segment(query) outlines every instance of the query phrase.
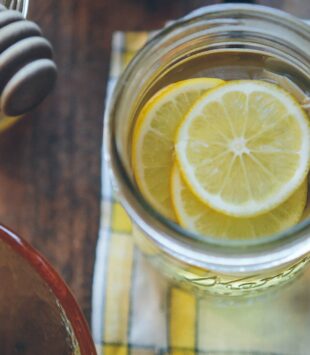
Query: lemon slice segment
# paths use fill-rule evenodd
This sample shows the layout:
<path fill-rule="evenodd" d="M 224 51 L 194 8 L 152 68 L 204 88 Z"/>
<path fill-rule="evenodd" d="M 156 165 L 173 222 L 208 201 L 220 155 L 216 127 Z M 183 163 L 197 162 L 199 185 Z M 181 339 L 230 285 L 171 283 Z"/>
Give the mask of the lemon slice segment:
<path fill-rule="evenodd" d="M 278 86 L 260 81 L 240 80 L 227 83 L 209 91 L 195 103 L 180 125 L 175 139 L 176 155 L 182 175 L 190 189 L 200 200 L 214 209 L 228 215 L 238 217 L 246 217 L 259 215 L 271 210 L 286 200 L 301 184 L 304 180 L 309 169 L 310 147 L 310 135 L 308 118 L 304 112 L 293 97 Z"/>
<path fill-rule="evenodd" d="M 225 82 L 219 79 L 205 78 L 198 78 L 186 80 L 171 84 L 161 90 L 150 99 L 143 108 L 140 113 L 135 126 L 133 135 L 132 154 L 132 162 L 135 179 L 140 190 L 148 202 L 159 212 L 166 217 L 174 220 L 175 216 L 171 204 L 171 200 L 169 186 L 170 176 L 174 158 L 174 139 L 176 130 L 184 116 L 196 100 L 209 89 Z"/>
<path fill-rule="evenodd" d="M 179 223 L 184 228 L 202 235 L 230 239 L 252 239 L 273 234 L 279 232 L 288 228 L 299 222 L 306 204 L 307 194 L 307 183 L 306 179 L 293 195 L 273 210 L 259 216 L 246 218 L 238 218 L 225 215 L 210 208 L 199 200 L 190 190 L 184 182 L 176 163 L 172 170 L 171 181 L 171 193 L 173 205 Z"/>

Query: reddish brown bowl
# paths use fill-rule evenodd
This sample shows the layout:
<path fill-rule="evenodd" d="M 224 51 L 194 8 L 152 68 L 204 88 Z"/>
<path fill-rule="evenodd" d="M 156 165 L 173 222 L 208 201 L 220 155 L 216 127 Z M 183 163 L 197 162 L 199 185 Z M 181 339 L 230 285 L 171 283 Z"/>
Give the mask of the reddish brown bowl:
<path fill-rule="evenodd" d="M 59 355 L 75 354 L 88 355 L 96 354 L 95 348 L 85 320 L 76 302 L 65 283 L 45 259 L 26 242 L 4 227 L 0 225 L 0 355 L 14 355 L 23 354 L 40 355 L 44 354 Z"/>

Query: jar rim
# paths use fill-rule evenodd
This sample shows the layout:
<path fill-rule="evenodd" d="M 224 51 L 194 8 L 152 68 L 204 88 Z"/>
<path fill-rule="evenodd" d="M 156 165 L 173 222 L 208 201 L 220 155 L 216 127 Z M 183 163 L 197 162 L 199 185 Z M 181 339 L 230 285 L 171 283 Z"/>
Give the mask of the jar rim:
<path fill-rule="evenodd" d="M 259 265 L 260 269 L 269 268 L 280 262 L 285 263 L 301 257 L 310 251 L 310 238 L 307 234 L 310 224 L 310 219 L 301 222 L 279 233 L 253 240 L 232 240 L 216 238 L 208 236 L 202 236 L 184 229 L 161 215 L 150 206 L 133 184 L 124 167 L 115 142 L 113 138 L 116 133 L 114 123 L 111 119 L 113 110 L 122 91 L 123 84 L 126 80 L 126 74 L 135 68 L 138 59 L 134 59 L 129 65 L 119 80 L 112 97 L 105 119 L 105 135 L 104 139 L 105 147 L 105 157 L 112 171 L 112 179 L 117 182 L 114 185 L 122 203 L 134 222 L 159 245 L 166 253 L 177 255 L 179 259 L 191 260 L 194 265 L 212 268 L 216 267 L 224 271 L 237 271 L 255 269 Z M 158 41 L 170 31 L 174 31 L 190 21 L 198 21 L 201 16 L 230 12 L 263 18 L 273 16 L 282 23 L 290 27 L 295 31 L 300 31 L 310 41 L 309 26 L 297 18 L 283 11 L 265 6 L 244 4 L 219 4 L 200 8 L 173 22 L 153 37 L 144 48 L 137 53 L 136 58 L 140 58 L 152 45 L 153 41 Z"/>
<path fill-rule="evenodd" d="M 294 31 L 295 29 L 302 30 L 309 38 L 309 24 L 293 15 L 287 12 L 280 9 L 274 8 L 269 6 L 254 4 L 243 4 L 241 3 L 237 4 L 229 3 L 224 4 L 217 4 L 204 6 L 194 10 L 188 14 L 173 22 L 176 23 L 180 20 L 191 20 L 198 17 L 213 13 L 213 14 L 225 12 L 228 14 L 231 12 L 233 13 L 237 10 L 241 16 L 243 14 L 249 15 L 250 12 L 254 17 L 261 16 L 273 16 L 284 21 L 283 23 L 287 26 L 290 26 Z"/>

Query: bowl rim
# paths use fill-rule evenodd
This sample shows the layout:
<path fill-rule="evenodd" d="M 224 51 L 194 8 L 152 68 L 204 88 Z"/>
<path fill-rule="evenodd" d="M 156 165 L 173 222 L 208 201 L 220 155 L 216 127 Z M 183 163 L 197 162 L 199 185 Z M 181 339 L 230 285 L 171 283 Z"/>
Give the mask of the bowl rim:
<path fill-rule="evenodd" d="M 33 267 L 34 271 L 38 273 L 39 275 L 59 301 L 72 327 L 82 355 L 95 355 L 97 354 L 94 343 L 91 336 L 90 330 L 77 302 L 65 282 L 56 271 L 42 255 L 26 241 L 18 235 L 0 223 L 0 241 L 2 241 L 12 248 L 14 252 L 18 253 L 29 264 Z"/>

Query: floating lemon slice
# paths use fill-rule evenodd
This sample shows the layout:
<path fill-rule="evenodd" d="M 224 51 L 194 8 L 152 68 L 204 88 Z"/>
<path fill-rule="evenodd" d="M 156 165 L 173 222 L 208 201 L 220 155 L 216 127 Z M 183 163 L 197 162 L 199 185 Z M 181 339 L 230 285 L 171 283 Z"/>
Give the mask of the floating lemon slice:
<path fill-rule="evenodd" d="M 271 210 L 286 200 L 304 181 L 309 168 L 310 146 L 310 136 L 308 118 L 293 97 L 277 86 L 260 81 L 241 80 L 229 82 L 209 91 L 199 99 L 195 103 L 180 125 L 175 139 L 176 155 L 182 175 L 191 191 L 203 202 L 212 208 L 225 214 L 237 217 L 255 216 Z"/>
<path fill-rule="evenodd" d="M 306 204 L 307 194 L 307 181 L 304 182 L 287 200 L 271 211 L 255 217 L 243 218 L 238 218 L 225 215 L 210 208 L 201 202 L 189 189 L 181 176 L 179 169 L 175 163 L 171 177 L 171 193 L 173 205 L 179 223 L 184 228 L 200 234 L 209 236 L 233 239 L 240 239 L 244 238 L 249 239 L 273 234 L 290 227 L 299 222 Z"/>
<path fill-rule="evenodd" d="M 161 90 L 146 103 L 141 112 L 137 120 L 133 135 L 132 156 L 133 169 L 136 181 L 140 190 L 149 203 L 157 210 L 166 217 L 171 219 L 175 219 L 170 196 L 169 183 L 174 157 L 174 139 L 177 128 L 189 109 L 197 99 L 209 89 L 223 83 L 221 79 L 201 78 L 181 81 L 170 85 Z"/>

